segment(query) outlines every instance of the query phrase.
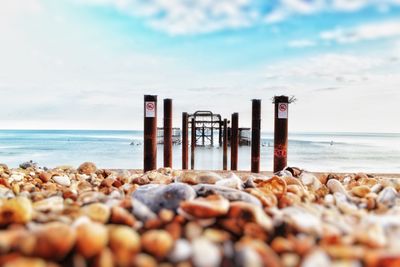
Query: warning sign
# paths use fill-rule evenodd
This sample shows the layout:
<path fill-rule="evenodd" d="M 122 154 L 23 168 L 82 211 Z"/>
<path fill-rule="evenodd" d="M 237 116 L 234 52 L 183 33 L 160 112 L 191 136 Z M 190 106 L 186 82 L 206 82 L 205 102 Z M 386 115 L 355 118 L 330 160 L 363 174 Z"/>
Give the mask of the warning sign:
<path fill-rule="evenodd" d="M 147 102 L 146 100 L 145 105 L 145 117 L 155 117 L 155 102 L 151 101 L 152 102 Z"/>
<path fill-rule="evenodd" d="M 288 117 L 288 103 L 278 103 L 278 118 L 281 119 L 287 119 Z"/>

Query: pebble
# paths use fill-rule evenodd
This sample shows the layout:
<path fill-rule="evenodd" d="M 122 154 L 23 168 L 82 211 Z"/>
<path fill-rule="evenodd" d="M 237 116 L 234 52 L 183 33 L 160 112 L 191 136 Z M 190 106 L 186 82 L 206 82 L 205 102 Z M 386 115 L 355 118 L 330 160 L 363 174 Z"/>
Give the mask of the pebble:
<path fill-rule="evenodd" d="M 244 188 L 244 184 L 242 180 L 236 175 L 234 173 L 230 173 L 227 178 L 219 180 L 215 183 L 217 185 L 231 188 L 239 190 L 241 190 Z"/>
<path fill-rule="evenodd" d="M 91 220 L 99 222 L 104 224 L 105 223 L 109 220 L 111 213 L 110 207 L 102 203 L 94 203 L 82 207 L 81 211 L 82 215 L 84 215 L 88 216 Z"/>
<path fill-rule="evenodd" d="M 0 225 L 6 225 L 14 223 L 23 224 L 27 223 L 27 222 L 31 221 L 33 214 L 33 210 L 32 205 L 30 200 L 24 197 L 15 197 L 17 198 L 5 199 L 0 199 Z"/>
<path fill-rule="evenodd" d="M 76 229 L 77 237 L 76 244 L 76 248 L 77 252 L 87 259 L 91 258 L 96 255 L 100 254 L 106 246 L 108 242 L 108 231 L 106 227 L 102 224 L 96 222 L 92 222 L 88 220 L 77 225 Z"/>
<path fill-rule="evenodd" d="M 135 217 L 144 222 L 148 220 L 154 219 L 158 216 L 153 212 L 145 205 L 140 201 L 136 199 L 132 198 L 132 212 Z"/>
<path fill-rule="evenodd" d="M 383 205 L 389 207 L 393 206 L 395 203 L 397 195 L 397 191 L 392 187 L 386 187 L 378 194 L 377 201 L 378 205 Z"/>
<path fill-rule="evenodd" d="M 219 216 L 224 215 L 228 212 L 229 208 L 229 201 L 226 199 L 218 195 L 211 195 L 205 198 L 198 198 L 191 200 L 181 202 L 180 207 L 183 211 L 195 217 L 200 218 L 211 218 Z"/>
<path fill-rule="evenodd" d="M 144 233 L 141 238 L 141 243 L 143 250 L 149 253 L 159 259 L 161 259 L 165 258 L 172 249 L 174 244 L 174 240 L 168 232 L 164 230 L 151 230 Z"/>
<path fill-rule="evenodd" d="M 91 162 L 84 162 L 77 169 L 80 174 L 84 174 L 89 175 L 95 173 L 97 170 L 97 168 L 95 164 Z"/>
<path fill-rule="evenodd" d="M 109 227 L 109 245 L 112 251 L 115 256 L 114 258 L 119 265 L 123 266 L 127 266 L 131 261 L 133 256 L 139 252 L 141 248 L 140 237 L 137 232 L 130 227 L 121 225 L 113 225 Z"/>
<path fill-rule="evenodd" d="M 9 181 L 10 183 L 15 182 L 19 182 L 23 180 L 24 178 L 24 174 L 22 173 L 15 173 L 11 175 L 9 179 Z"/>
<path fill-rule="evenodd" d="M 67 186 L 67 187 L 71 185 L 71 181 L 69 177 L 66 175 L 56 175 L 51 178 L 58 184 L 63 186 Z"/>
<path fill-rule="evenodd" d="M 45 259 L 54 260 L 61 260 L 65 258 L 75 245 L 76 238 L 76 234 L 74 230 L 69 225 L 59 222 L 51 222 L 39 226 L 34 230 L 35 234 L 36 241 L 34 249 L 33 256 L 40 257 Z"/>
<path fill-rule="evenodd" d="M 173 183 L 168 185 L 158 184 L 152 184 L 144 185 L 138 188 L 133 194 L 133 198 L 138 200 L 147 206 L 151 210 L 157 214 L 162 208 L 168 209 L 175 210 L 180 206 L 181 201 L 195 199 L 196 194 L 192 187 L 184 183 Z"/>
<path fill-rule="evenodd" d="M 191 257 L 192 253 L 192 248 L 190 242 L 184 239 L 180 239 L 176 240 L 173 248 L 170 252 L 168 256 L 168 258 L 172 263 L 176 263 L 188 260 Z"/>
<path fill-rule="evenodd" d="M 352 194 L 358 197 L 364 197 L 371 191 L 368 186 L 362 185 L 360 186 L 356 186 L 351 189 Z"/>
<path fill-rule="evenodd" d="M 215 244 L 204 238 L 199 238 L 197 239 L 196 239 L 192 242 L 193 254 L 192 258 L 194 266 L 197 267 L 216 267 L 220 266 L 222 259 L 219 249 Z"/>
<path fill-rule="evenodd" d="M 220 195 L 229 200 L 230 201 L 242 201 L 254 204 L 255 205 L 260 207 L 262 206 L 260 201 L 255 197 L 245 192 L 238 190 L 217 185 L 199 184 L 200 185 L 193 186 L 198 196 L 207 196 L 213 194 Z"/>

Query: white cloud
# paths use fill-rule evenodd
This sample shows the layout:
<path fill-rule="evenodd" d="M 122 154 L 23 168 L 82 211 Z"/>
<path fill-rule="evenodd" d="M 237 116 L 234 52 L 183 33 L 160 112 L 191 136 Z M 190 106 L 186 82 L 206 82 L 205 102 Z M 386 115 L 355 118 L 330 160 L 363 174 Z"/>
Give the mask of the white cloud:
<path fill-rule="evenodd" d="M 315 46 L 316 44 L 314 41 L 306 39 L 300 39 L 298 40 L 293 40 L 288 42 L 288 47 L 296 48 L 300 48 L 311 47 Z"/>
<path fill-rule="evenodd" d="M 380 22 L 364 24 L 356 27 L 344 29 L 345 28 L 337 28 L 333 30 L 322 32 L 320 35 L 320 39 L 328 41 L 333 41 L 339 43 L 352 43 L 367 40 L 372 40 L 400 36 L 400 21 L 386 21 L 384 22 Z"/>
<path fill-rule="evenodd" d="M 152 27 L 163 32 L 174 35 L 182 35 L 214 32 L 219 30 L 243 28 L 263 24 L 279 23 L 295 15 L 309 15 L 321 12 L 337 11 L 342 12 L 354 12 L 367 7 L 373 7 L 379 10 L 389 9 L 392 5 L 400 5 L 400 1 L 396 0 L 280 0 L 273 3 L 266 3 L 260 0 L 198 0 L 194 1 L 180 0 L 76 0 L 69 0 L 85 4 L 110 6 L 124 13 L 137 17 L 144 18 L 147 24 Z"/>

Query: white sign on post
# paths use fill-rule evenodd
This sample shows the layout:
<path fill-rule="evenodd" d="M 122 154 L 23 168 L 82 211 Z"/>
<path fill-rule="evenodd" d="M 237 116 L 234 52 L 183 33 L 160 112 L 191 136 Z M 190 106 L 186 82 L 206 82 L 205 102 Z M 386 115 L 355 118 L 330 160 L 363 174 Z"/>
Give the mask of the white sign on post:
<path fill-rule="evenodd" d="M 279 103 L 278 106 L 278 118 L 281 119 L 287 119 L 288 117 L 288 103 Z"/>
<path fill-rule="evenodd" d="M 145 104 L 145 117 L 155 117 L 155 102 L 151 101 L 151 102 L 146 101 Z"/>

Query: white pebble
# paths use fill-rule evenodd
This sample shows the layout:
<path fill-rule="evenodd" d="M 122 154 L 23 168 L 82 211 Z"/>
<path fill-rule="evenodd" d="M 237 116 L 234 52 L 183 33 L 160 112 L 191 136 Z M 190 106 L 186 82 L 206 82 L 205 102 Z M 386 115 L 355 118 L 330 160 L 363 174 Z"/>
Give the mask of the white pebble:
<path fill-rule="evenodd" d="M 215 244 L 208 240 L 204 238 L 194 239 L 192 246 L 193 244 L 193 262 L 195 267 L 215 267 L 220 266 L 221 261 L 221 257 L 220 252 L 218 248 Z"/>
<path fill-rule="evenodd" d="M 57 183 L 64 186 L 70 186 L 71 184 L 70 178 L 69 177 L 65 175 L 60 176 L 56 175 L 58 176 L 53 176 L 52 179 Z"/>

